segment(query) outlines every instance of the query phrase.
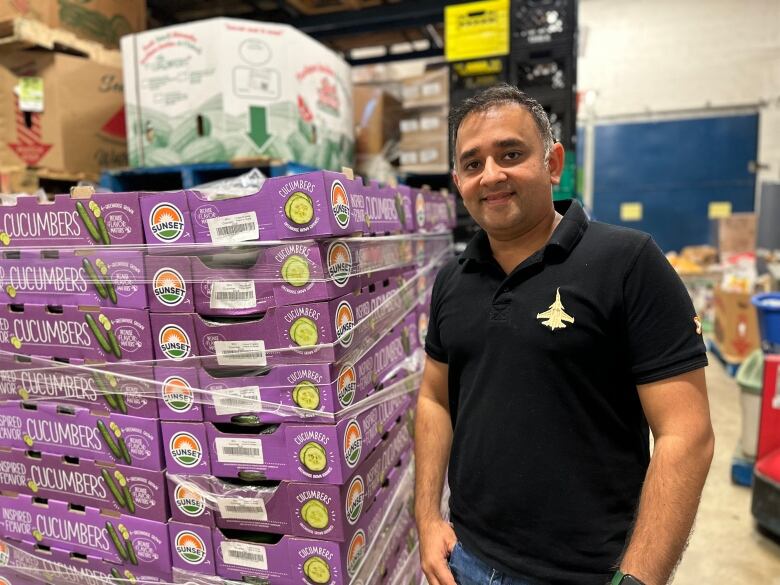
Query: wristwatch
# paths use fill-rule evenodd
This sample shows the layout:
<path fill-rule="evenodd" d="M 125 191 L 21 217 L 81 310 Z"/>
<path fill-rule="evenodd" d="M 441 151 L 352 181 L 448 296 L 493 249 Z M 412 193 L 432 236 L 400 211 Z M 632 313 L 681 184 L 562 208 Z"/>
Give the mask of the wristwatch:
<path fill-rule="evenodd" d="M 609 585 L 645 585 L 642 581 L 635 577 L 629 574 L 625 574 L 620 570 L 618 570 L 613 577 Z"/>

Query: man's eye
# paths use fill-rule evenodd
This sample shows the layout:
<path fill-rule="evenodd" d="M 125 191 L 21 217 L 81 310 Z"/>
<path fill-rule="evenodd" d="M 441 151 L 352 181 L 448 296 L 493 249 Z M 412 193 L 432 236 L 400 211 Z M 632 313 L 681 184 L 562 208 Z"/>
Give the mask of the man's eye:
<path fill-rule="evenodd" d="M 505 155 L 505 158 L 509 160 L 516 160 L 520 158 L 521 154 L 520 152 L 512 151 L 514 152 L 510 152 Z"/>
<path fill-rule="evenodd" d="M 467 163 L 466 164 L 464 168 L 467 170 L 474 170 L 479 167 L 479 162 L 477 161 L 471 161 Z"/>

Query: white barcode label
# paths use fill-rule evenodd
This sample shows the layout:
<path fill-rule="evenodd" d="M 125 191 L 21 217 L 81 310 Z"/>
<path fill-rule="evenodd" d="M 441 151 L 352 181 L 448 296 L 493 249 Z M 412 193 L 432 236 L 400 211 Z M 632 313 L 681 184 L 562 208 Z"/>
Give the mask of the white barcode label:
<path fill-rule="evenodd" d="M 215 439 L 215 444 L 217 451 L 217 460 L 222 463 L 248 463 L 260 465 L 264 464 L 262 444 L 261 439 L 244 439 L 219 437 Z"/>
<path fill-rule="evenodd" d="M 251 520 L 260 521 L 267 521 L 268 517 L 264 500 L 256 498 L 217 498 L 217 506 L 221 515 L 225 519 Z"/>
<path fill-rule="evenodd" d="M 422 95 L 428 97 L 442 93 L 442 87 L 441 83 L 437 82 L 433 82 L 431 83 L 427 83 L 423 85 L 421 91 Z"/>
<path fill-rule="evenodd" d="M 417 119 L 408 119 L 400 121 L 400 128 L 401 132 L 406 133 L 415 132 L 419 130 L 419 123 Z"/>
<path fill-rule="evenodd" d="M 410 151 L 406 152 L 400 152 L 400 161 L 402 165 L 410 165 L 417 164 L 418 160 L 417 151 Z"/>
<path fill-rule="evenodd" d="M 424 149 L 420 152 L 420 164 L 425 164 L 437 160 L 439 156 L 439 150 L 434 148 Z"/>
<path fill-rule="evenodd" d="M 267 557 L 265 547 L 260 545 L 236 542 L 222 542 L 220 548 L 224 562 L 227 564 L 236 565 L 263 570 L 268 570 Z"/>
<path fill-rule="evenodd" d="M 267 366 L 265 347 L 263 339 L 253 341 L 214 341 L 214 347 L 218 365 L 229 366 Z"/>
<path fill-rule="evenodd" d="M 244 309 L 256 307 L 257 303 L 254 282 L 252 281 L 217 281 L 212 283 L 210 298 L 210 309 Z"/>
<path fill-rule="evenodd" d="M 420 117 L 420 128 L 423 130 L 431 130 L 438 129 L 441 125 L 441 118 L 434 116 L 430 117 Z"/>
<path fill-rule="evenodd" d="M 213 243 L 232 243 L 246 241 L 259 240 L 259 226 L 256 211 L 242 213 L 213 218 L 207 220 L 210 235 Z"/>
<path fill-rule="evenodd" d="M 214 392 L 213 397 L 214 404 L 217 415 L 221 416 L 225 415 L 249 412 L 258 412 L 262 410 L 262 405 L 259 386 L 248 386 L 243 387 L 220 389 Z"/>

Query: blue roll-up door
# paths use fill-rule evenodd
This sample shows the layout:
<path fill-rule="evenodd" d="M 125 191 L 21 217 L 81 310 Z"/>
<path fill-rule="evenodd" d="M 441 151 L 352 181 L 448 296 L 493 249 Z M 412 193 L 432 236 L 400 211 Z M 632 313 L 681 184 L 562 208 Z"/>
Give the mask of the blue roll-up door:
<path fill-rule="evenodd" d="M 685 246 L 710 243 L 709 203 L 715 201 L 731 202 L 733 212 L 754 211 L 755 175 L 749 171 L 749 163 L 756 160 L 757 147 L 758 115 L 752 114 L 653 122 L 596 125 L 595 134 L 593 208 L 595 218 L 610 223 L 628 226 L 650 233 L 664 251 L 677 250 Z M 622 222 L 620 214 L 621 204 L 627 202 L 642 203 L 642 220 Z"/>

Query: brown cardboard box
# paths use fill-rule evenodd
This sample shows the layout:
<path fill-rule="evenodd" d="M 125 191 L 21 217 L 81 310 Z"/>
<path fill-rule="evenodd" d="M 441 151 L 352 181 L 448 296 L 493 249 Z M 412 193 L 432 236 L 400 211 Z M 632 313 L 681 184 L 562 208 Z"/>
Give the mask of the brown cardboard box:
<path fill-rule="evenodd" d="M 401 103 L 392 95 L 378 88 L 370 86 L 355 86 L 353 92 L 356 150 L 357 157 L 374 155 L 382 153 L 385 144 L 390 141 L 397 141 L 399 137 L 399 123 L 402 111 Z"/>
<path fill-rule="evenodd" d="M 446 66 L 426 72 L 422 75 L 404 80 L 402 88 L 403 105 L 405 109 L 421 107 L 440 106 L 449 106 L 449 70 Z"/>
<path fill-rule="evenodd" d="M 716 235 L 718 248 L 721 259 L 733 254 L 755 252 L 756 246 L 757 220 L 756 214 L 751 212 L 744 213 L 734 213 L 729 217 L 716 220 Z"/>
<path fill-rule="evenodd" d="M 114 48 L 118 47 L 121 36 L 146 29 L 146 7 L 145 0 L 0 0 L 0 22 L 19 17 L 31 18 L 42 21 L 50 27 L 68 30 L 80 37 L 99 42 L 105 46 Z"/>
<path fill-rule="evenodd" d="M 0 56 L 0 167 L 11 168 L 26 167 L 40 167 L 64 172 L 97 174 L 104 167 L 127 166 L 127 155 L 122 74 L 119 68 L 98 64 L 84 58 L 44 51 L 31 51 Z M 43 110 L 39 112 L 22 112 L 15 90 L 24 76 L 43 79 Z"/>
<path fill-rule="evenodd" d="M 716 344 L 721 356 L 729 363 L 741 363 L 751 352 L 760 347 L 760 335 L 758 326 L 756 309 L 751 302 L 751 294 L 730 292 L 724 291 L 717 285 L 714 294 L 715 316 L 714 331 Z"/>
<path fill-rule="evenodd" d="M 400 163 L 402 172 L 425 173 L 445 173 L 449 171 L 448 142 L 446 136 L 427 140 L 402 141 L 400 145 Z"/>
<path fill-rule="evenodd" d="M 436 107 L 434 108 L 429 108 L 405 111 L 400 122 L 401 140 L 408 143 L 413 141 L 428 140 L 447 138 L 448 129 L 447 124 L 448 109 L 444 107 Z"/>

